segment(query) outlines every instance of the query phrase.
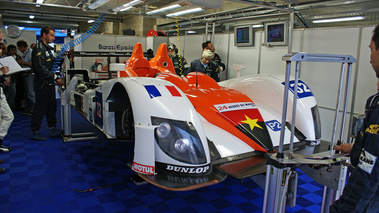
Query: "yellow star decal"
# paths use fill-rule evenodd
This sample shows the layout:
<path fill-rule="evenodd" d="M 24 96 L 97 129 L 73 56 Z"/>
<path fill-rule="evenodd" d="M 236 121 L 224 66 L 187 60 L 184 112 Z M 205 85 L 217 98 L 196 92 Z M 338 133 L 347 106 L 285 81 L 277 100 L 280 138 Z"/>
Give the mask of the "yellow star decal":
<path fill-rule="evenodd" d="M 251 129 L 251 132 L 254 128 L 255 127 L 259 127 L 257 128 L 263 129 L 262 127 L 257 124 L 258 119 L 251 119 L 247 116 L 245 115 L 246 120 L 240 122 L 242 122 L 248 124 L 249 124 L 249 125 Z"/>

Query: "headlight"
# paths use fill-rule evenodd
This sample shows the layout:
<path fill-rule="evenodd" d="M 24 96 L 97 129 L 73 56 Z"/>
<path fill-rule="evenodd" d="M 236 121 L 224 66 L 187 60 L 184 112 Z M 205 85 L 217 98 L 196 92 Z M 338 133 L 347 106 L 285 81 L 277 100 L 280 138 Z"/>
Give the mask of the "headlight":
<path fill-rule="evenodd" d="M 160 124 L 156 130 L 156 133 L 159 138 L 165 138 L 170 135 L 171 130 L 171 126 L 166 122 L 164 122 Z"/>
<path fill-rule="evenodd" d="M 155 138 L 160 148 L 169 156 L 177 160 L 185 163 L 196 164 L 203 164 L 207 162 L 206 159 L 205 151 L 199 136 L 195 128 L 191 122 L 180 121 L 167 119 L 162 118 L 152 117 L 152 124 L 158 126 L 155 129 Z"/>

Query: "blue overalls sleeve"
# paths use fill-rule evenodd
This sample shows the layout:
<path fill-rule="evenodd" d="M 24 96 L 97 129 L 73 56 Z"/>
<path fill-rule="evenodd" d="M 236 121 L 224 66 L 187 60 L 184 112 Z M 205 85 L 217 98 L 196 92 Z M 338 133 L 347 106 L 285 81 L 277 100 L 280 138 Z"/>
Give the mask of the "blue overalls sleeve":
<path fill-rule="evenodd" d="M 347 212 L 351 213 L 358 212 L 378 212 L 379 206 L 379 165 L 378 161 L 379 151 L 379 95 L 376 95 L 366 109 L 366 113 L 364 121 L 364 131 L 362 139 L 358 165 L 353 169 L 347 183 L 341 196 L 330 208 L 330 212 Z"/>

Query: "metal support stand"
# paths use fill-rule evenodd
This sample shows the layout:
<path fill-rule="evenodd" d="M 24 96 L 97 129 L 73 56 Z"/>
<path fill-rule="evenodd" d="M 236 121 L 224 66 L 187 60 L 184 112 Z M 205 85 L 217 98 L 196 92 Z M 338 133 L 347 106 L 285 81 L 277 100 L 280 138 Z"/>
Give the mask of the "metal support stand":
<path fill-rule="evenodd" d="M 63 132 L 63 141 L 66 142 L 86 141 L 91 140 L 95 140 L 99 137 L 95 136 L 95 132 L 84 133 L 80 133 L 72 134 L 71 129 L 72 129 L 71 122 L 71 107 L 69 103 L 69 98 L 70 94 L 62 88 L 61 93 L 61 117 Z M 64 69 L 62 69 L 62 70 L 66 85 L 65 86 L 66 90 L 68 88 L 69 76 L 67 72 L 67 68 L 69 67 L 67 55 L 64 60 Z"/>
<path fill-rule="evenodd" d="M 342 193 L 345 182 L 347 167 L 344 165 L 348 157 L 341 156 L 335 157 L 333 149 L 324 153 L 319 153 L 319 158 L 309 159 L 311 158 L 299 155 L 294 156 L 293 151 L 293 147 L 296 112 L 296 103 L 298 87 L 299 65 L 300 62 L 333 62 L 342 63 L 341 73 L 338 94 L 331 147 L 333 147 L 335 142 L 336 127 L 338 122 L 339 106 L 343 82 L 344 71 L 346 62 L 348 65 L 348 72 L 345 83 L 345 95 L 339 140 L 342 141 L 347 105 L 352 63 L 356 62 L 355 58 L 349 55 L 312 54 L 308 53 L 289 53 L 282 57 L 286 62 L 286 69 L 284 94 L 279 149 L 276 154 L 267 154 L 267 161 L 266 182 L 263 208 L 263 212 L 270 212 L 281 213 L 285 211 L 286 198 L 289 197 L 288 188 L 289 179 L 291 175 L 293 168 L 303 165 L 318 166 L 322 165 L 328 175 L 321 175 L 320 171 L 317 171 L 317 178 L 322 179 L 328 178 L 334 180 L 329 182 L 334 184 L 324 183 L 325 187 L 321 212 L 328 212 L 329 207 L 335 200 L 339 198 Z M 290 74 L 292 61 L 296 61 L 295 85 L 293 90 L 294 96 L 293 101 L 291 133 L 289 151 L 287 156 L 285 156 L 283 150 L 285 127 L 287 112 Z M 316 178 L 316 174 L 312 176 Z M 331 156 L 334 156 L 332 160 Z"/>
<path fill-rule="evenodd" d="M 72 134 L 71 129 L 71 106 L 69 105 L 62 105 L 63 118 L 63 122 L 64 134 L 63 138 L 64 142 L 73 142 L 84 141 L 95 140 L 98 138 L 95 134 L 94 132 L 80 133 L 76 133 Z"/>
<path fill-rule="evenodd" d="M 272 199 L 264 199 L 263 210 L 262 212 L 267 212 L 284 213 L 285 211 L 285 194 L 287 191 L 285 183 L 286 177 L 290 172 L 290 168 L 279 168 L 272 165 L 268 165 L 267 168 L 266 175 L 266 179 L 265 192 L 264 197 L 270 198 Z M 267 184 L 267 183 L 271 183 L 272 184 Z"/>

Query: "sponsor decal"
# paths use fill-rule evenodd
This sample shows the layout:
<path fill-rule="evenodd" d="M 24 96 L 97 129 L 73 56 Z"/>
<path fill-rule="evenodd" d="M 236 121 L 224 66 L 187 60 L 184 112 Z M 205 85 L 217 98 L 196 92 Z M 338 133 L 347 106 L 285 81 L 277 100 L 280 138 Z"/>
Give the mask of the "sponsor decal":
<path fill-rule="evenodd" d="M 172 171 L 185 174 L 199 174 L 206 173 L 209 169 L 210 168 L 209 165 L 201 167 L 188 167 L 172 165 L 166 165 L 166 170 L 171 171 Z"/>
<path fill-rule="evenodd" d="M 151 99 L 154 98 L 161 96 L 163 96 L 162 95 L 156 86 L 152 85 L 146 85 L 144 86 L 149 95 Z M 167 86 L 166 84 L 165 88 L 170 92 L 171 96 L 178 97 L 182 97 L 178 90 L 173 86 Z M 161 87 L 160 89 L 162 89 Z"/>
<path fill-rule="evenodd" d="M 244 123 L 248 124 L 252 132 L 254 128 L 255 127 L 259 127 L 257 128 L 263 129 L 262 127 L 257 124 L 258 119 L 251 119 L 247 116 L 245 115 L 246 120 L 240 121 L 243 123 Z"/>
<path fill-rule="evenodd" d="M 363 149 L 359 158 L 359 162 L 358 167 L 362 168 L 361 169 L 369 174 L 371 174 L 373 170 L 377 157 L 368 152 L 364 149 Z"/>
<path fill-rule="evenodd" d="M 103 115 L 102 108 L 102 93 L 101 93 L 97 91 L 96 92 L 95 94 L 96 98 L 96 104 L 95 119 L 95 123 L 101 128 L 103 128 L 103 118 L 102 113 Z"/>
<path fill-rule="evenodd" d="M 155 174 L 154 169 L 154 167 L 153 166 L 149 166 L 140 164 L 133 162 L 133 170 L 137 172 L 139 172 L 145 174 L 153 175 Z"/>
<path fill-rule="evenodd" d="M 206 183 L 210 181 L 208 177 L 185 177 L 171 176 L 167 176 L 167 180 L 171 182 L 178 183 L 186 185 L 190 185 L 201 184 Z"/>
<path fill-rule="evenodd" d="M 89 108 L 89 120 L 92 124 L 93 120 L 92 108 Z"/>
<path fill-rule="evenodd" d="M 223 112 L 239 110 L 254 109 L 257 107 L 251 102 L 241 102 L 239 103 L 232 103 L 222 104 L 214 105 L 214 106 L 218 111 L 219 112 Z"/>
<path fill-rule="evenodd" d="M 279 121 L 275 120 L 273 120 L 265 122 L 268 127 L 274 131 L 280 131 L 281 127 L 281 123 Z"/>
<path fill-rule="evenodd" d="M 42 55 L 41 54 L 41 52 L 39 52 L 35 55 L 38 56 Z"/>
<path fill-rule="evenodd" d="M 276 120 L 270 120 L 272 121 L 267 121 L 265 122 L 267 126 L 275 132 L 279 131 L 282 126 L 280 122 Z"/>
<path fill-rule="evenodd" d="M 371 134 L 377 134 L 379 130 L 379 125 L 373 124 L 371 125 L 367 128 L 366 128 L 365 132 L 367 132 Z"/>
<path fill-rule="evenodd" d="M 302 81 L 300 80 L 298 80 L 297 97 L 299 99 L 307 97 L 313 96 L 313 94 L 309 87 Z M 294 92 L 295 82 L 296 81 L 292 80 L 290 81 L 289 82 L 289 89 L 293 94 Z M 282 82 L 282 85 L 286 84 L 284 83 L 286 82 Z"/>
<path fill-rule="evenodd" d="M 154 85 L 148 85 L 144 86 L 148 93 L 151 99 L 155 97 L 157 97 L 161 96 L 161 94 L 158 90 Z"/>
<path fill-rule="evenodd" d="M 173 86 L 166 86 L 167 90 L 168 89 L 172 96 L 181 97 L 181 96 L 178 90 Z"/>
<path fill-rule="evenodd" d="M 249 105 L 249 109 L 237 110 L 227 110 L 220 112 L 221 116 L 228 121 L 233 125 L 240 131 L 251 139 L 257 144 L 263 148 L 268 149 L 272 149 L 272 144 L 271 139 L 264 121 L 255 105 Z M 233 107 L 238 108 L 233 105 Z M 224 106 L 219 106 L 222 108 Z M 249 144 L 250 142 L 246 142 Z"/>
<path fill-rule="evenodd" d="M 128 50 L 133 50 L 134 46 L 128 45 L 114 45 L 116 46 L 110 45 L 106 45 L 98 44 L 98 49 L 101 50 L 117 50 L 121 51 Z"/>

